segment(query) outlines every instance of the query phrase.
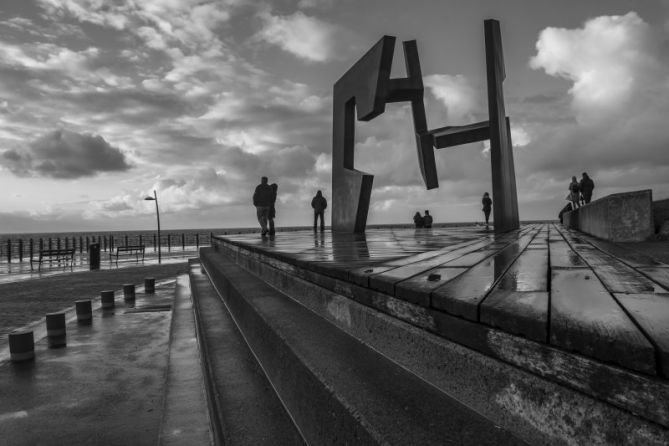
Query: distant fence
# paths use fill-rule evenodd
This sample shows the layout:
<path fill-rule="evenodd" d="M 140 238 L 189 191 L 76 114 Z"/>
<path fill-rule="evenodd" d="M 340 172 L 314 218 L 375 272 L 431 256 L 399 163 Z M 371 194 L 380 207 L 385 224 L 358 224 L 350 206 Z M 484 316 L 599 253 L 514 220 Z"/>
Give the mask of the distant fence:
<path fill-rule="evenodd" d="M 169 252 L 176 251 L 197 251 L 200 246 L 209 246 L 211 242 L 211 232 L 201 233 L 162 233 L 159 241 L 156 234 L 150 235 L 125 234 L 121 235 L 92 235 L 84 236 L 23 238 L 19 236 L 15 237 L 6 237 L 0 241 L 0 262 L 28 261 L 32 258 L 39 256 L 39 251 L 47 249 L 75 249 L 76 253 L 87 254 L 89 244 L 99 243 L 101 251 L 113 251 L 116 246 L 139 245 L 147 246 L 147 252 L 157 252 L 158 245 Z"/>

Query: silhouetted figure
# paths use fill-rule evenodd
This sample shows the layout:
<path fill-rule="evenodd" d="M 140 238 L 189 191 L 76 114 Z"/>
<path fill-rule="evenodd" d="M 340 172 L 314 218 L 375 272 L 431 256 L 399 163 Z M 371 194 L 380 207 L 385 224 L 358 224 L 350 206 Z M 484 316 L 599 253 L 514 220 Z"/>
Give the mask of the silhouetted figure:
<path fill-rule="evenodd" d="M 574 210 L 571 203 L 567 203 L 560 211 L 558 215 L 558 218 L 560 222 L 562 222 L 562 218 L 564 213 Z"/>
<path fill-rule="evenodd" d="M 272 202 L 269 213 L 268 217 L 269 229 L 269 235 L 275 235 L 275 229 L 274 220 L 276 216 L 276 211 L 275 206 L 277 195 L 278 186 L 276 183 L 272 183 L 270 186 L 272 190 Z"/>
<path fill-rule="evenodd" d="M 413 218 L 414 224 L 415 224 L 415 228 L 424 228 L 425 224 L 424 219 L 421 215 L 420 212 L 416 212 L 416 213 Z"/>
<path fill-rule="evenodd" d="M 583 204 L 587 204 L 591 202 L 592 194 L 593 190 L 595 186 L 593 181 L 586 172 L 583 172 L 582 177 L 579 184 L 581 196 Z"/>
<path fill-rule="evenodd" d="M 425 216 L 423 217 L 424 225 L 425 228 L 430 228 L 432 227 L 433 219 L 431 215 L 429 214 L 429 210 L 425 210 Z"/>
<path fill-rule="evenodd" d="M 492 201 L 490 197 L 488 192 L 485 192 L 482 198 L 482 210 L 484 214 L 485 218 L 485 225 L 489 227 L 489 218 L 491 211 L 492 205 Z"/>
<path fill-rule="evenodd" d="M 312 200 L 311 205 L 314 211 L 314 215 L 313 230 L 316 231 L 317 229 L 317 222 L 320 217 L 320 228 L 321 232 L 324 231 L 324 212 L 327 207 L 327 201 L 320 190 L 318 190 L 316 196 L 314 196 Z"/>
<path fill-rule="evenodd" d="M 580 206 L 580 186 L 574 175 L 568 189 L 569 191 L 567 198 L 572 204 L 574 209 Z"/>
<path fill-rule="evenodd" d="M 271 187 L 268 183 L 268 178 L 263 176 L 261 179 L 261 183 L 256 188 L 253 197 L 253 203 L 257 211 L 257 218 L 261 228 L 261 234 L 263 237 L 269 232 L 267 227 L 269 215 L 273 202 L 273 192 Z"/>

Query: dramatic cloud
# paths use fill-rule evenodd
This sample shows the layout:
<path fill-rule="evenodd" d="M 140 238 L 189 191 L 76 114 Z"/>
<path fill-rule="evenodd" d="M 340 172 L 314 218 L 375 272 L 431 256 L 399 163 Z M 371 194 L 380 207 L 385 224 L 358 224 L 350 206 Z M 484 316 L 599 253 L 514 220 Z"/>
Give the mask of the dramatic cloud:
<path fill-rule="evenodd" d="M 342 58 L 342 52 L 347 50 L 346 46 L 352 42 L 351 34 L 337 26 L 307 15 L 300 11 L 288 16 L 273 16 L 268 10 L 259 14 L 264 23 L 263 29 L 257 34 L 257 38 L 277 46 L 290 53 L 309 62 L 325 62 L 335 58 Z"/>
<path fill-rule="evenodd" d="M 56 70 L 73 77 L 88 70 L 90 61 L 99 54 L 99 49 L 91 47 L 81 51 L 76 51 L 50 43 L 43 43 L 15 45 L 0 42 L 0 57 L 4 64 L 11 66 L 36 70 Z"/>
<path fill-rule="evenodd" d="M 484 97 L 484 92 L 465 77 L 461 75 L 454 76 L 442 74 L 424 76 L 424 83 L 429 89 L 436 99 L 438 99 L 447 110 L 447 118 L 451 126 L 465 123 L 474 122 L 474 114 L 479 113 L 485 108 Z"/>
<path fill-rule="evenodd" d="M 669 168 L 669 158 L 666 154 L 669 138 L 664 117 L 669 113 L 669 72 L 667 56 L 661 49 L 667 45 L 665 33 L 649 25 L 634 12 L 621 16 L 602 16 L 587 21 L 580 29 L 547 28 L 540 33 L 536 46 L 537 54 L 529 61 L 533 69 L 542 69 L 549 75 L 570 80 L 570 110 L 563 107 L 559 99 L 543 97 L 538 101 L 525 102 L 521 112 L 532 141 L 519 159 L 522 168 L 539 178 L 564 182 L 554 196 L 562 195 L 569 177 L 586 170 L 599 180 L 597 195 L 625 190 L 658 187 L 660 196 L 666 194 L 666 181 L 658 181 L 661 172 Z"/>
<path fill-rule="evenodd" d="M 604 16 L 589 20 L 580 29 L 547 28 L 542 31 L 536 44 L 537 54 L 530 60 L 530 66 L 535 69 L 543 69 L 547 74 L 568 79 L 573 83 L 569 91 L 573 99 L 573 106 L 579 119 L 586 123 L 596 120 L 602 114 L 607 117 L 615 111 L 630 112 L 629 108 L 638 98 L 643 100 L 657 89 L 666 91 L 667 68 L 661 53 L 661 36 L 656 32 L 633 11 L 623 16 Z"/>
<path fill-rule="evenodd" d="M 296 7 L 305 9 L 312 8 L 329 8 L 333 6 L 335 0 L 299 0 Z"/>
<path fill-rule="evenodd" d="M 119 149 L 112 146 L 99 135 L 80 134 L 65 130 L 56 130 L 41 137 L 33 142 L 24 150 L 7 150 L 2 155 L 2 163 L 15 174 L 21 176 L 43 176 L 61 179 L 73 179 L 95 175 L 101 172 L 124 171 L 130 168 L 123 153 Z"/>
<path fill-rule="evenodd" d="M 97 0 L 38 0 L 50 16 L 73 17 L 82 22 L 87 22 L 118 30 L 128 30 L 145 39 L 147 45 L 155 49 L 157 45 L 161 50 L 165 41 L 183 44 L 188 47 L 194 48 L 201 44 L 205 44 L 215 39 L 215 29 L 230 19 L 231 9 L 243 2 L 239 0 L 202 1 L 198 0 L 166 1 L 162 0 L 144 0 L 140 2 L 105 2 Z M 140 26 L 147 23 L 152 26 Z"/>
<path fill-rule="evenodd" d="M 173 173 L 168 179 L 159 179 L 153 184 L 151 189 L 143 193 L 136 191 L 125 191 L 107 200 L 91 202 L 83 217 L 88 219 L 124 217 L 155 214 L 154 204 L 149 204 L 144 200 L 144 196 L 152 196 L 152 190 L 158 190 L 160 212 L 166 214 L 189 212 L 205 207 L 220 206 L 233 202 L 226 193 L 228 182 L 223 173 L 209 167 Z"/>
<path fill-rule="evenodd" d="M 263 174 L 279 184 L 280 224 L 295 224 L 311 220 L 309 202 L 318 188 L 331 198 L 332 85 L 382 34 L 397 34 L 398 40 L 418 38 L 425 76 L 425 102 L 429 128 L 487 120 L 482 43 L 438 22 L 448 8 L 443 2 L 427 2 L 419 8 L 408 8 L 400 2 L 311 0 L 249 2 L 242 0 L 37 0 L 33 2 L 10 2 L 0 10 L 0 190 L 21 190 L 21 198 L 8 193 L 0 198 L 1 209 L 26 219 L 31 217 L 70 226 L 85 214 L 83 224 L 129 228 L 155 225 L 153 205 L 142 198 L 156 188 L 167 227 L 251 225 L 256 220 L 249 196 Z M 636 5 L 638 13 L 607 15 L 615 7 L 602 4 L 586 8 L 573 0 L 566 16 L 558 18 L 526 8 L 519 11 L 512 35 L 505 32 L 506 71 L 505 98 L 511 125 L 522 219 L 554 215 L 545 209 L 561 207 L 568 178 L 585 170 L 594 174 L 597 193 L 652 187 L 669 192 L 665 171 L 668 167 L 666 123 L 669 107 L 666 30 L 647 3 Z M 389 103 L 386 112 L 371 122 L 356 122 L 356 167 L 375 175 L 370 222 L 409 221 L 415 206 L 436 212 L 438 221 L 476 218 L 482 192 L 490 190 L 489 144 L 479 143 L 435 151 L 441 188 L 426 192 L 418 168 L 410 106 Z M 401 48 L 397 46 L 393 76 L 402 77 Z M 559 27 L 595 16 L 574 29 Z M 483 17 L 482 7 L 472 6 L 475 15 Z M 536 54 L 526 44 L 536 42 Z M 32 215 L 33 207 L 47 213 Z M 52 179 L 74 178 L 78 181 L 56 181 Z M 103 172 L 105 182 L 93 178 Z"/>

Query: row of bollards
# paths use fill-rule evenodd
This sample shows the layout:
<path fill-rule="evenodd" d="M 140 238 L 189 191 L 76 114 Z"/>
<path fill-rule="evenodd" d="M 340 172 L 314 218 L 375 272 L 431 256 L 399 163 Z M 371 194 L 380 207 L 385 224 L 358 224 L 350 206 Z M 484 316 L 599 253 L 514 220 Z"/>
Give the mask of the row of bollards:
<path fill-rule="evenodd" d="M 33 331 L 17 331 L 9 334 L 10 361 L 15 362 L 21 362 L 33 360 L 35 356 L 34 349 L 34 336 Z M 46 314 L 46 324 L 48 343 L 49 348 L 58 348 L 66 346 L 66 324 L 65 311 Z M 76 301 L 75 306 L 77 321 L 79 325 L 92 325 L 92 303 L 90 299 Z M 115 307 L 115 290 L 106 290 L 100 292 L 101 306 L 103 312 L 113 311 Z M 123 289 L 124 301 L 129 302 L 135 302 L 135 284 L 124 284 Z M 144 282 L 146 295 L 155 293 L 155 278 L 146 278 Z"/>

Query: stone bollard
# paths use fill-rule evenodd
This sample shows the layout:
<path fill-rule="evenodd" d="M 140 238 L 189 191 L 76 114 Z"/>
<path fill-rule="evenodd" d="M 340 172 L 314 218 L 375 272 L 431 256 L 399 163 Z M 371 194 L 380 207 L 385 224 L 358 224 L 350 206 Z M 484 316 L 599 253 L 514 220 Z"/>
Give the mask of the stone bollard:
<path fill-rule="evenodd" d="M 101 306 L 103 311 L 110 311 L 114 310 L 115 304 L 115 294 L 114 290 L 104 290 L 106 291 L 101 291 L 100 295 L 101 299 Z"/>
<path fill-rule="evenodd" d="M 90 299 L 86 300 L 79 300 L 75 301 L 77 320 L 80 324 L 84 325 L 88 325 L 92 324 L 92 304 Z"/>
<path fill-rule="evenodd" d="M 9 333 L 9 340 L 10 358 L 12 362 L 20 362 L 33 360 L 35 356 L 34 351 L 34 339 L 32 331 L 25 331 L 21 332 Z"/>
<path fill-rule="evenodd" d="M 134 301 L 135 299 L 135 285 L 133 284 L 124 284 L 123 286 L 124 300 L 127 301 Z"/>
<path fill-rule="evenodd" d="M 49 348 L 57 348 L 66 346 L 66 328 L 65 313 L 61 312 L 53 313 L 46 314 L 46 323 L 48 342 Z"/>
<path fill-rule="evenodd" d="M 145 278 L 144 282 L 145 292 L 147 294 L 151 294 L 155 293 L 155 279 L 153 278 Z"/>

